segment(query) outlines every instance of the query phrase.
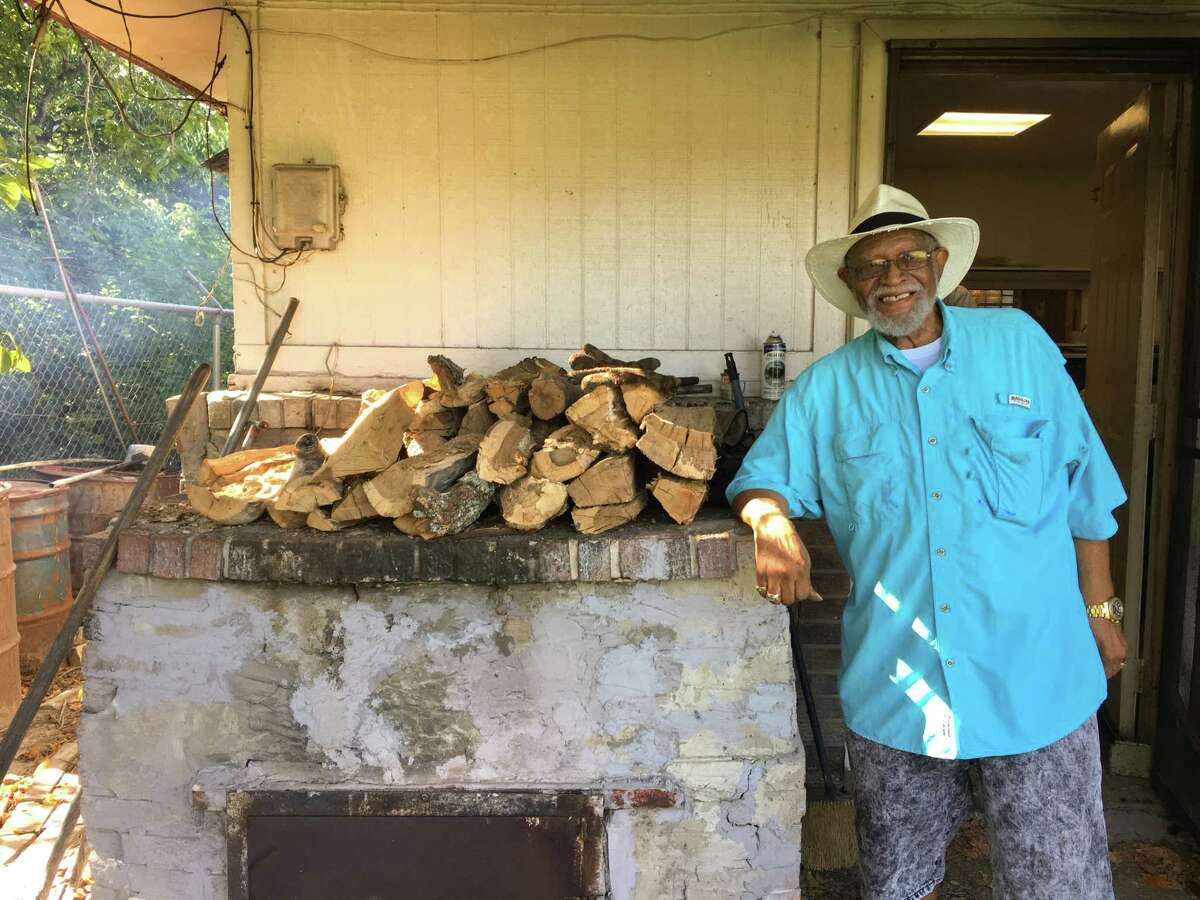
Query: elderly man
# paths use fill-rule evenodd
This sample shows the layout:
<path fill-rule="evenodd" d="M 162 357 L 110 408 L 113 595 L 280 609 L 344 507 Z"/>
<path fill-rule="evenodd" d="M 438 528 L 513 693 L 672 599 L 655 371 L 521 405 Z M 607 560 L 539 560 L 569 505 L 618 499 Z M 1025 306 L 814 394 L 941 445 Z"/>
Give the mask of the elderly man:
<path fill-rule="evenodd" d="M 966 275 L 978 244 L 978 227 L 971 219 L 931 219 L 915 197 L 885 185 L 876 190 L 856 215 L 851 235 L 814 246 L 805 262 L 816 289 L 842 311 L 868 319 L 873 330 L 812 365 L 789 388 L 728 491 L 734 510 L 754 531 L 759 592 L 772 602 L 789 604 L 813 597 L 808 557 L 790 518 L 824 516 L 854 582 L 843 618 L 843 664 L 839 688 L 847 726 L 865 899 L 910 900 L 937 896 L 947 845 L 973 804 L 968 778 L 975 778 L 992 848 L 994 897 L 1012 900 L 1098 900 L 1112 897 L 1095 711 L 1106 696 L 1106 681 L 1124 665 L 1125 645 L 1109 568 L 1107 539 L 1117 530 L 1111 511 L 1126 500 L 1120 482 L 1053 344 L 1038 324 L 1020 311 L 952 308 L 942 302 Z"/>

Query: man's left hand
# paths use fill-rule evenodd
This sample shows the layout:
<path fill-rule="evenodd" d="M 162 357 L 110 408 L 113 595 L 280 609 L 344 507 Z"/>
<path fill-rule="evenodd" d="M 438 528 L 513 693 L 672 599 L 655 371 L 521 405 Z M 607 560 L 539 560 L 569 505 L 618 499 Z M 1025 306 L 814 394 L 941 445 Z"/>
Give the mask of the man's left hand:
<path fill-rule="evenodd" d="M 1127 643 L 1121 627 L 1118 623 L 1106 619 L 1089 617 L 1089 621 L 1101 658 L 1107 678 L 1111 678 L 1124 668 L 1127 650 Z"/>

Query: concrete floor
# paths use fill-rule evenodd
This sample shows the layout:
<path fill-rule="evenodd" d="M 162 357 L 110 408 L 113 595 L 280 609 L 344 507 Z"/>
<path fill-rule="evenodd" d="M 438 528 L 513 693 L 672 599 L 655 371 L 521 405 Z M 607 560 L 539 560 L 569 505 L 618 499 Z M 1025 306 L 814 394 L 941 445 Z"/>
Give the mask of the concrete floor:
<path fill-rule="evenodd" d="M 1200 897 L 1200 843 L 1192 832 L 1166 808 L 1147 780 L 1105 774 L 1104 791 L 1116 900 L 1193 900 Z M 940 900 L 991 900 L 991 873 L 986 835 L 978 818 L 965 824 L 948 852 L 946 878 L 941 889 Z M 855 869 L 826 872 L 805 872 L 804 897 L 808 900 L 853 900 L 860 896 Z"/>

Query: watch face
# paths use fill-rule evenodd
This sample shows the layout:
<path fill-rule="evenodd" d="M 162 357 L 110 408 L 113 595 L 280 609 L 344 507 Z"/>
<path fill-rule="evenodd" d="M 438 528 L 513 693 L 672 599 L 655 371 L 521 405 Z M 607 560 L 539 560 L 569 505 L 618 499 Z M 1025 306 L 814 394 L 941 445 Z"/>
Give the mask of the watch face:
<path fill-rule="evenodd" d="M 1112 598 L 1110 601 L 1110 607 L 1112 615 L 1118 620 L 1122 619 L 1124 614 L 1124 608 L 1123 601 L 1119 598 Z"/>

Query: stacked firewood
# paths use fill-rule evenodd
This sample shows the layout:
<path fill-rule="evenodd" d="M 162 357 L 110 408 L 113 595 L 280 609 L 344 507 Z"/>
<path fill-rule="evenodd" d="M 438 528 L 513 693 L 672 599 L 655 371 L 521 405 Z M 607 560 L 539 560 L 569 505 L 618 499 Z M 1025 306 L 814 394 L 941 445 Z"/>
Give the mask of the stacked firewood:
<path fill-rule="evenodd" d="M 429 356 L 433 377 L 385 391 L 365 391 L 358 416 L 342 436 L 325 438 L 305 433 L 294 444 L 239 452 L 201 462 L 196 482 L 186 488 L 193 509 L 224 524 L 245 524 L 266 514 L 281 527 L 333 531 L 385 516 L 403 533 L 429 539 L 457 533 L 473 525 L 494 502 L 510 528 L 535 531 L 569 510 L 577 531 L 594 535 L 635 520 L 652 498 L 679 524 L 691 522 L 704 501 L 716 466 L 715 413 L 711 406 L 683 406 L 672 402 L 680 380 L 658 373 L 658 359 L 619 360 L 587 344 L 570 357 L 570 370 L 533 356 L 490 376 L 467 373 L 445 356 Z"/>

